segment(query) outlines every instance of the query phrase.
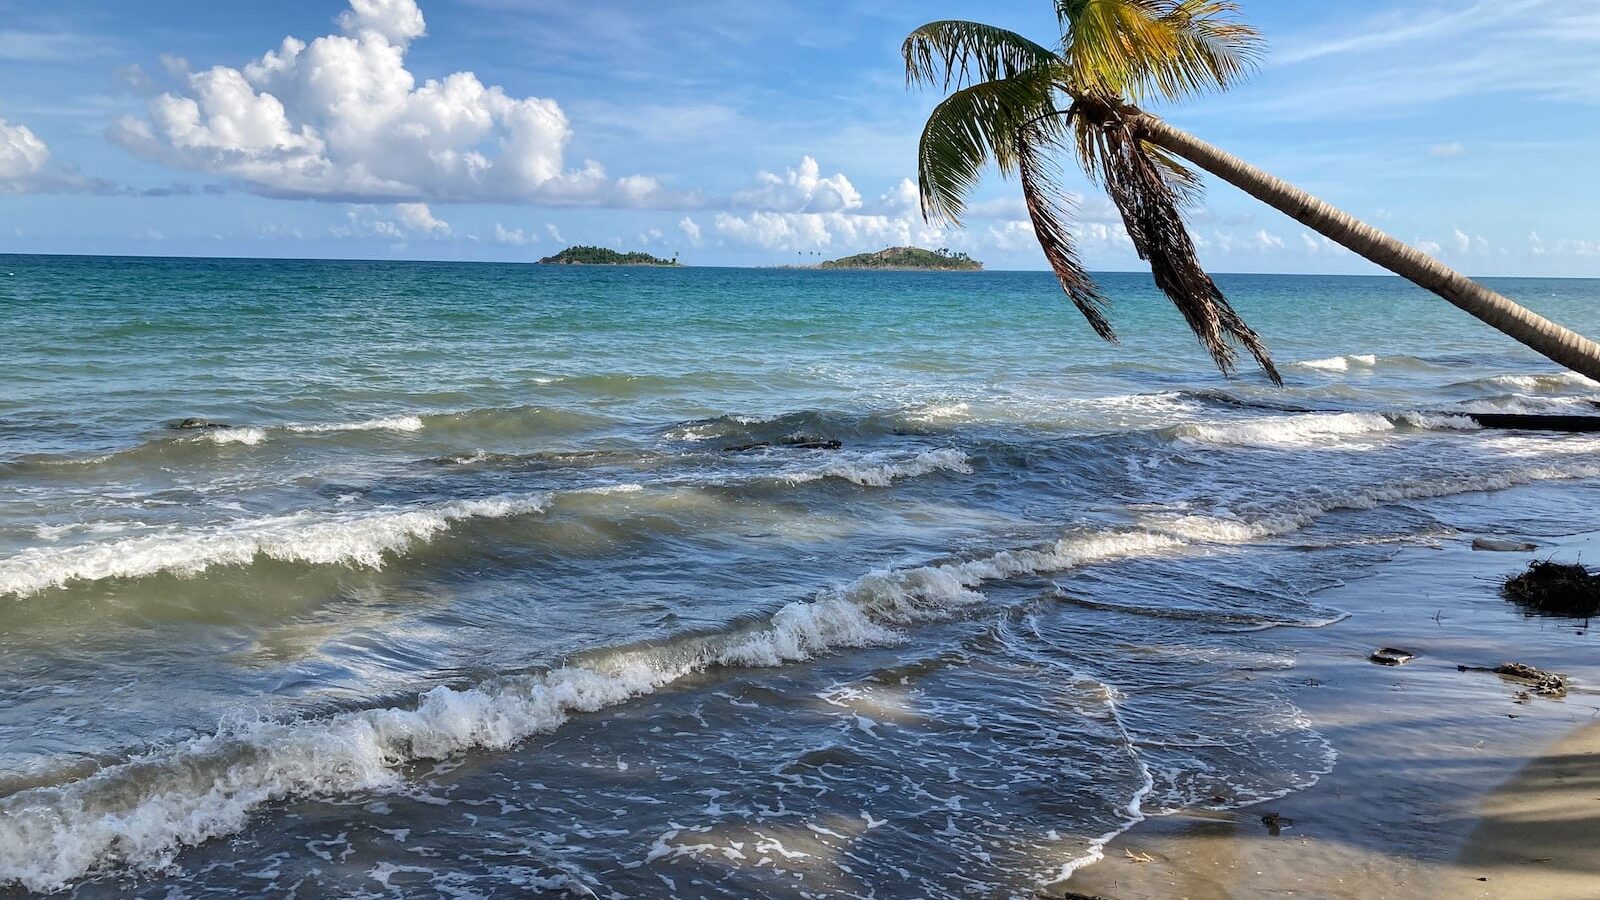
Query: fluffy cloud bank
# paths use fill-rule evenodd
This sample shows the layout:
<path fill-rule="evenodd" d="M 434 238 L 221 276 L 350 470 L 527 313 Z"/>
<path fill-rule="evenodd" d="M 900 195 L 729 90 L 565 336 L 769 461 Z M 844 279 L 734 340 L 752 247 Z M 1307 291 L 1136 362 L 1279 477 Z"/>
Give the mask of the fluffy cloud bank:
<path fill-rule="evenodd" d="M 731 205 L 749 213 L 741 215 L 727 212 L 717 213 L 711 225 L 719 235 L 731 243 L 771 250 L 818 250 L 831 247 L 848 249 L 879 248 L 885 244 L 939 245 L 945 238 L 944 230 L 927 226 L 906 201 L 907 184 L 914 200 L 914 187 L 908 181 L 896 186 L 878 202 L 879 211 L 867 211 L 861 194 L 843 173 L 823 177 L 818 160 L 806 155 L 797 166 L 780 175 L 765 171 L 757 172 L 754 187 L 734 193 Z M 696 225 L 692 238 L 700 236 Z"/>
<path fill-rule="evenodd" d="M 594 161 L 569 170 L 563 157 L 573 129 L 554 99 L 512 97 L 501 86 L 486 86 L 470 71 L 421 82 L 406 68 L 406 52 L 427 30 L 416 0 L 353 0 L 338 20 L 339 32 L 307 42 L 292 37 L 241 68 L 218 66 L 199 72 L 180 72 L 183 88 L 153 98 L 147 118 L 124 117 L 111 127 L 110 138 L 137 155 L 186 169 L 235 178 L 254 192 L 269 196 L 369 202 L 531 202 L 561 205 L 672 206 L 675 202 L 654 179 L 636 175 L 614 180 Z"/>
<path fill-rule="evenodd" d="M 448 223 L 435 217 L 428 205 L 423 203 L 397 203 L 385 209 L 365 204 L 352 205 L 346 211 L 346 220 L 329 228 L 330 234 L 343 238 L 364 238 L 375 237 L 404 242 L 408 237 L 426 237 L 439 238 L 451 236 L 452 230 Z"/>
<path fill-rule="evenodd" d="M 819 163 L 809 155 L 803 157 L 798 167 L 788 169 L 783 177 L 763 170 L 757 173 L 757 187 L 735 193 L 731 201 L 735 207 L 764 211 L 818 213 L 841 213 L 859 209 L 863 206 L 862 196 L 842 172 L 822 178 Z"/>

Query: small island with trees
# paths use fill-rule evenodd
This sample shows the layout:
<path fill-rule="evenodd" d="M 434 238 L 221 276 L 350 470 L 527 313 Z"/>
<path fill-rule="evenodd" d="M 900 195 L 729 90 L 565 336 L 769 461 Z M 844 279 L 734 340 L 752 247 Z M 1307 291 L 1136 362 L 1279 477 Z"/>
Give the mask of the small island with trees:
<path fill-rule="evenodd" d="M 915 247 L 904 246 L 888 248 L 877 252 L 860 254 L 823 262 L 817 266 L 822 269 L 947 271 L 980 271 L 983 264 L 963 252 L 955 252 L 945 248 L 931 250 Z"/>
<path fill-rule="evenodd" d="M 638 251 L 623 253 L 612 249 L 594 246 L 573 246 L 540 260 L 540 264 L 553 265 L 643 266 L 672 267 L 681 266 L 675 255 L 672 259 L 663 259 Z"/>

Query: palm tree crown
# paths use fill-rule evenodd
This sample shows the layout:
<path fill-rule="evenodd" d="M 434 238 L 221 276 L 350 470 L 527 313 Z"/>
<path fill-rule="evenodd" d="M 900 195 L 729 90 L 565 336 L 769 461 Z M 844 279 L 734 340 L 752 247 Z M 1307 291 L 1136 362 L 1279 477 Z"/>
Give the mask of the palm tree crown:
<path fill-rule="evenodd" d="M 922 209 L 928 219 L 959 223 L 967 197 L 991 160 L 1005 176 L 1018 178 L 1036 236 L 1064 291 L 1100 336 L 1115 341 L 1115 332 L 1106 316 L 1107 300 L 1078 259 L 1056 161 L 1062 151 L 1075 151 L 1084 170 L 1103 187 L 1120 212 L 1135 249 L 1223 372 L 1234 371 L 1238 347 L 1247 350 L 1275 383 L 1281 380 L 1259 336 L 1244 323 L 1199 264 L 1181 209 L 1198 195 L 1200 179 L 1169 153 L 1142 139 L 1133 125 L 1132 104 L 1154 98 L 1178 99 L 1203 91 L 1224 89 L 1251 71 L 1260 44 L 1257 32 L 1234 18 L 1238 6 L 1229 0 L 1054 0 L 1062 37 L 1054 49 L 1002 28 L 967 21 L 937 21 L 912 31 L 903 48 L 909 82 L 950 93 L 931 113 L 919 144 L 918 169 Z"/>
<path fill-rule="evenodd" d="M 1553 361 L 1600 381 L 1600 344 L 1534 312 L 1345 212 L 1138 108 L 1147 99 L 1178 99 L 1201 91 L 1225 89 L 1251 70 L 1260 45 L 1256 31 L 1236 20 L 1237 5 L 1229 0 L 1054 0 L 1061 40 L 1049 48 L 1008 30 L 972 22 L 938 21 L 919 28 L 905 40 L 904 55 L 910 84 L 935 86 L 949 95 L 932 111 L 921 138 L 918 165 L 922 208 L 927 219 L 959 222 L 966 198 L 989 161 L 1019 180 L 1036 236 L 1062 287 L 1100 336 L 1115 341 L 1105 298 L 1079 261 L 1055 161 L 1064 152 L 1075 152 L 1088 177 L 1103 187 L 1121 214 L 1128 238 L 1224 374 L 1234 371 L 1239 347 L 1247 350 L 1276 384 L 1282 382 L 1260 338 L 1244 323 L 1200 264 L 1181 212 L 1201 188 L 1190 163 L 1249 194 L 1352 252 L 1421 286 Z"/>

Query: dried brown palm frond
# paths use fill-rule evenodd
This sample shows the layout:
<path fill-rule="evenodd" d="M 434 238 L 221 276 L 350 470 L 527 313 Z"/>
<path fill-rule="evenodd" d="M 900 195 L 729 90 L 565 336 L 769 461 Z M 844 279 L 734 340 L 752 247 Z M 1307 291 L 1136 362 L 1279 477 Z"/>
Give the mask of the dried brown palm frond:
<path fill-rule="evenodd" d="M 1099 337 L 1116 343 L 1116 334 L 1105 314 L 1109 303 L 1079 260 L 1069 221 L 1071 213 L 1062 199 L 1068 195 L 1059 185 L 1055 163 L 1049 152 L 1052 147 L 1051 136 L 1036 124 L 1023 129 L 1016 137 L 1015 159 L 1022 192 L 1036 237 L 1063 290 Z"/>
<path fill-rule="evenodd" d="M 1141 140 L 1129 121 L 1112 108 L 1088 102 L 1077 105 L 1073 116 L 1079 154 L 1092 169 L 1121 213 L 1128 235 L 1141 259 L 1149 262 L 1156 284 L 1171 300 L 1223 373 L 1232 373 L 1236 367 L 1238 346 L 1248 350 L 1275 385 L 1283 382 L 1259 336 L 1245 323 L 1198 261 L 1196 249 L 1182 216 L 1181 178 Z"/>

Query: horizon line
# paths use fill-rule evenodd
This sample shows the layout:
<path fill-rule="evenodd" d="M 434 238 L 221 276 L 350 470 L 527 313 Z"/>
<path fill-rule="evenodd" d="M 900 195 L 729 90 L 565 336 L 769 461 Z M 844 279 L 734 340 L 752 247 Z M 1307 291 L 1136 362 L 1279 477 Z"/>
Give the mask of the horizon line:
<path fill-rule="evenodd" d="M 200 254 L 78 253 L 70 252 L 33 252 L 0 250 L 0 257 L 100 259 L 185 260 L 268 262 L 333 262 L 448 265 L 505 265 L 534 266 L 549 265 L 536 260 L 428 259 L 401 259 L 377 257 L 215 256 Z M 830 271 L 811 266 L 777 263 L 754 265 L 727 265 L 680 263 L 676 266 L 578 265 L 551 266 L 555 268 L 649 268 L 814 271 Z M 1209 274 L 1220 276 L 1256 276 L 1346 278 L 1391 278 L 1405 281 L 1405 277 L 1386 271 L 1358 273 L 1224 271 L 1216 271 Z M 1472 278 L 1494 278 L 1540 280 L 1600 280 L 1600 272 L 1593 275 L 1520 275 L 1463 273 Z M 1004 273 L 1053 274 L 1049 268 L 1023 269 L 985 268 L 981 270 L 939 273 L 957 275 L 980 275 L 984 273 Z M 1091 274 L 1150 275 L 1146 269 L 1090 269 Z M 915 270 L 883 270 L 888 271 L 919 271 Z M 838 270 L 843 271 L 873 271 L 869 270 Z"/>

